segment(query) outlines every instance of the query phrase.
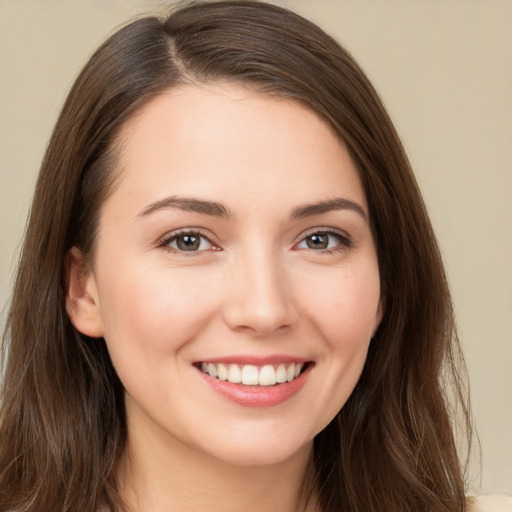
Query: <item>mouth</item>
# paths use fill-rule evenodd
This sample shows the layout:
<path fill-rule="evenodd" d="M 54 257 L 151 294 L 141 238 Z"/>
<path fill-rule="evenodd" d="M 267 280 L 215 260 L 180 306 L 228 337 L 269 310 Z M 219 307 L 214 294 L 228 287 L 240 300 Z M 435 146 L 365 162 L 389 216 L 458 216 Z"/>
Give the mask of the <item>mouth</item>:
<path fill-rule="evenodd" d="M 205 384 L 225 399 L 243 407 L 270 408 L 287 402 L 300 392 L 308 380 L 312 369 L 315 365 L 314 361 L 282 355 L 276 355 L 267 357 L 238 356 L 200 361 L 193 364 Z"/>
<path fill-rule="evenodd" d="M 244 386 L 274 387 L 283 384 L 291 382 L 300 377 L 314 362 L 297 362 L 299 361 L 274 364 L 266 364 L 262 365 L 248 364 L 239 364 L 216 362 L 199 362 L 194 364 L 200 371 L 214 379 Z"/>

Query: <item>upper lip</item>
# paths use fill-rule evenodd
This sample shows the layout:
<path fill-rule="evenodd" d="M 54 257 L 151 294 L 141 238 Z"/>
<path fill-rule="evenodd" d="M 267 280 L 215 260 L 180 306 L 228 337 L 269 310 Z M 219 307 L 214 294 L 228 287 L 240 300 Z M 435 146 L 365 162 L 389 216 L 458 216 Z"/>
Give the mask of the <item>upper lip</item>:
<path fill-rule="evenodd" d="M 310 359 L 298 356 L 286 355 L 277 355 L 262 356 L 248 355 L 235 355 L 203 359 L 195 363 L 207 363 L 218 364 L 222 363 L 229 364 L 247 365 L 262 366 L 272 364 L 272 365 L 279 364 L 304 363 L 312 361 Z"/>

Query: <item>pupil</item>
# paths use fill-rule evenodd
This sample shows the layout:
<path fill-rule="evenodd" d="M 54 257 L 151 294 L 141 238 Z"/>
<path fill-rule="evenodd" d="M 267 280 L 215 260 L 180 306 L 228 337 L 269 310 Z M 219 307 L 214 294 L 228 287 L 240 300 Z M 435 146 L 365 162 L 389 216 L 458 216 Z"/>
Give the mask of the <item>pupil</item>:
<path fill-rule="evenodd" d="M 200 242 L 199 237 L 192 235 L 183 235 L 182 237 L 178 238 L 177 244 L 180 249 L 182 250 L 189 251 L 193 250 L 198 249 Z"/>
<path fill-rule="evenodd" d="M 309 248 L 319 249 L 323 249 L 327 248 L 328 242 L 328 237 L 324 235 L 314 234 L 316 235 L 311 235 L 308 239 L 308 240 L 307 244 Z"/>

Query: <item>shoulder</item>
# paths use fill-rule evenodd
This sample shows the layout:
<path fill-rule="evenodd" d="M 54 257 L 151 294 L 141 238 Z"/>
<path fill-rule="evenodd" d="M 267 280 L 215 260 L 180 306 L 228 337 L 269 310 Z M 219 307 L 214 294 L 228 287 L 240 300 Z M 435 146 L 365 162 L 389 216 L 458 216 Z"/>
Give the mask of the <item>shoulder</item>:
<path fill-rule="evenodd" d="M 500 494 L 494 494 L 490 495 L 483 495 L 472 497 L 470 499 L 470 512 L 512 512 L 512 497 Z"/>

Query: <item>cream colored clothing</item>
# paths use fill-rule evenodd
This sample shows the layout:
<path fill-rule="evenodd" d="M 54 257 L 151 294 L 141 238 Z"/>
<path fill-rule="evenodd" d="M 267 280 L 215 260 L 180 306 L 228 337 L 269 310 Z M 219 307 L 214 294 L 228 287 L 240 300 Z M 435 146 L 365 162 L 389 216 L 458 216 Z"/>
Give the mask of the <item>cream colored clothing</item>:
<path fill-rule="evenodd" d="M 471 508 L 471 512 L 512 512 L 512 497 L 504 495 L 496 494 L 490 495 L 484 495 L 478 496 L 473 498 L 473 503 Z"/>

